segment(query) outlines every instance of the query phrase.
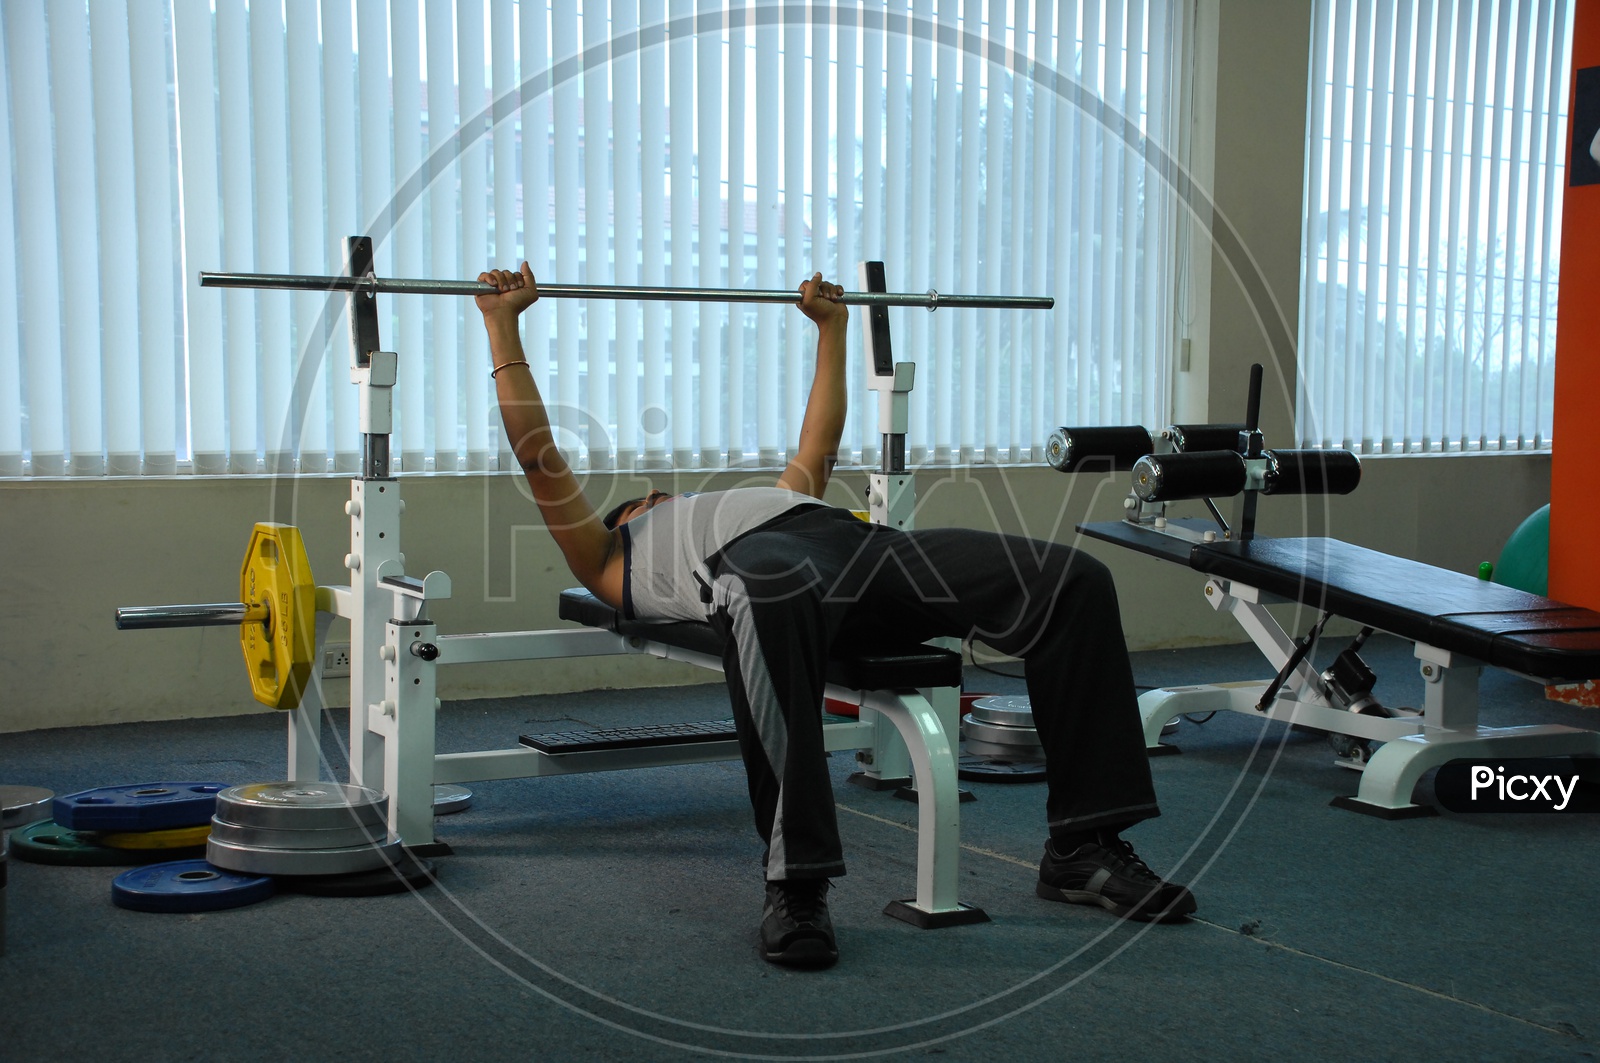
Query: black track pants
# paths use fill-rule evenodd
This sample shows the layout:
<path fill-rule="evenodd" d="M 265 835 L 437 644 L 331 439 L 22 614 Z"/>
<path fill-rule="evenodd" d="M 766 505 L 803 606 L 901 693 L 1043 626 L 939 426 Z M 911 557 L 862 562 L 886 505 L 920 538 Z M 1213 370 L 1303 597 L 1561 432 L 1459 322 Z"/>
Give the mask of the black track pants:
<path fill-rule="evenodd" d="M 724 549 L 713 568 L 713 621 L 729 639 L 723 660 L 758 830 L 767 845 L 768 879 L 841 876 L 844 866 L 820 725 L 826 661 L 833 646 L 899 648 L 936 636 L 972 637 L 1003 653 L 1023 659 L 1032 712 L 1047 761 L 1046 821 L 1052 826 L 1119 828 L 1158 814 L 1113 582 L 1101 562 L 1064 545 L 968 529 L 936 529 L 906 533 L 863 522 L 843 510 L 807 509 L 743 536 Z"/>

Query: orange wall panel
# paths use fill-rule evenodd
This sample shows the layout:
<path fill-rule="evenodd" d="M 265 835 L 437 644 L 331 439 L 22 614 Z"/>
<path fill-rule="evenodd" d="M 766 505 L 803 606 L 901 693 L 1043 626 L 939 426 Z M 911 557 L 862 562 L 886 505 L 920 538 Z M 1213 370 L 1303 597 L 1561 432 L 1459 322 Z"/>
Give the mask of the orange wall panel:
<path fill-rule="evenodd" d="M 1553 598 L 1600 611 L 1600 449 L 1591 430 L 1600 412 L 1600 272 L 1600 183 L 1565 189 L 1561 243 L 1552 467 L 1549 593 Z M 1572 101 L 1577 71 L 1600 66 L 1600 0 L 1576 0 L 1572 65 L 1575 80 L 1568 90 Z"/>

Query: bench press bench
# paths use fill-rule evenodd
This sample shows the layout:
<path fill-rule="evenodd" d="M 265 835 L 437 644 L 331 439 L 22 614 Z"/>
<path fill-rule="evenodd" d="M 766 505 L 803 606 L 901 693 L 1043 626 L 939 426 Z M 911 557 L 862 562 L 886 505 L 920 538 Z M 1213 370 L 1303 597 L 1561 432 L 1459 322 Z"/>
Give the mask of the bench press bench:
<path fill-rule="evenodd" d="M 1333 799 L 1336 806 L 1393 819 L 1433 813 L 1410 799 L 1423 772 L 1455 759 L 1600 755 L 1600 732 L 1557 725 L 1486 727 L 1479 724 L 1478 682 L 1484 666 L 1501 668 L 1550 685 L 1600 677 L 1600 613 L 1330 538 L 1264 538 L 1217 540 L 1204 521 L 1164 520 L 1158 522 L 1114 521 L 1080 525 L 1083 534 L 1194 569 L 1208 577 L 1204 590 L 1212 607 L 1232 613 L 1279 673 L 1269 682 L 1220 684 L 1152 690 L 1139 698 L 1148 748 L 1159 749 L 1161 728 L 1176 716 L 1224 709 L 1309 726 L 1352 738 L 1343 761 L 1363 771 L 1358 794 Z M 1391 714 L 1370 697 L 1374 678 L 1353 652 L 1373 628 L 1412 642 L 1425 686 L 1421 714 Z M 1334 666 L 1319 674 L 1306 658 L 1325 622 L 1333 615 L 1361 624 L 1364 632 Z M 1264 606 L 1292 601 L 1318 609 L 1323 615 L 1306 640 L 1291 640 Z M 1368 759 L 1367 743 L 1384 743 Z"/>
<path fill-rule="evenodd" d="M 960 654 L 923 644 L 863 648 L 830 658 L 827 671 L 827 696 L 865 709 L 858 720 L 824 723 L 824 742 L 828 751 L 861 750 L 862 778 L 874 788 L 900 787 L 913 781 L 918 810 L 917 896 L 890 902 L 884 912 L 927 929 L 987 920 L 982 910 L 957 901 L 959 838 L 958 726 L 962 669 Z M 559 618 L 616 634 L 629 650 L 722 671 L 724 641 L 708 623 L 629 619 L 584 589 L 570 589 L 559 595 Z M 701 743 L 720 746 L 703 759 L 730 759 L 739 756 L 731 726 L 691 724 L 680 727 L 617 730 L 602 736 L 614 744 L 675 746 Z M 522 744 L 554 757 L 572 756 L 571 736 L 525 735 Z M 897 733 L 903 747 L 890 741 L 884 721 Z M 902 764 L 907 756 L 912 778 L 904 778 Z"/>

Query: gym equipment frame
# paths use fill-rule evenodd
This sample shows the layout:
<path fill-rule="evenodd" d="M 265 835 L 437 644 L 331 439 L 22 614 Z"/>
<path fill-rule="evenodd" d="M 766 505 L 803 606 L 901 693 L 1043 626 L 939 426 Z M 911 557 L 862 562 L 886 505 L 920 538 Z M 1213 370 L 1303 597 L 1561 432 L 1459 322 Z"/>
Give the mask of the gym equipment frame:
<path fill-rule="evenodd" d="M 1083 534 L 1202 572 L 1208 605 L 1232 615 L 1277 673 L 1272 680 L 1151 689 L 1139 698 L 1147 746 L 1153 753 L 1178 751 L 1159 742 L 1163 727 L 1180 716 L 1224 710 L 1328 731 L 1339 764 L 1362 772 L 1357 795 L 1334 797 L 1333 806 L 1391 819 L 1435 814 L 1433 808 L 1412 802 L 1414 788 L 1425 771 L 1456 759 L 1600 756 L 1600 732 L 1559 725 L 1488 727 L 1479 724 L 1478 686 L 1483 667 L 1498 667 L 1548 685 L 1600 677 L 1600 613 L 1329 538 L 1257 538 L 1254 533 L 1256 495 L 1280 493 L 1348 494 L 1359 482 L 1359 461 L 1346 451 L 1264 451 L 1258 427 L 1261 366 L 1252 369 L 1247 420 L 1243 425 L 1175 426 L 1162 434 L 1159 450 L 1144 428 L 1058 429 L 1046 449 L 1052 464 L 1066 472 L 1096 460 L 1134 472 L 1124 520 L 1079 525 Z M 1387 709 L 1371 694 L 1377 679 L 1357 652 L 1375 629 L 1411 642 L 1424 686 L 1422 710 Z M 1329 667 L 1319 672 L 1309 658 L 1334 615 L 1360 624 L 1360 631 Z M 1310 606 L 1321 614 L 1304 639 L 1291 638 L 1266 607 L 1286 602 Z M 1168 500 L 1202 498 L 1215 521 L 1167 518 Z M 1230 528 L 1209 496 L 1243 493 L 1237 527 Z"/>
<path fill-rule="evenodd" d="M 740 755 L 732 736 L 701 736 L 700 740 L 562 753 L 524 746 L 440 755 L 436 749 L 437 669 L 446 665 L 644 653 L 721 670 L 721 656 L 703 643 L 709 624 L 618 625 L 613 617 L 584 617 L 580 591 L 563 595 L 563 612 L 600 627 L 442 635 L 428 615 L 428 604 L 450 597 L 451 579 L 441 570 L 417 577 L 405 573 L 401 552 L 401 490 L 387 466 L 398 355 L 379 350 L 376 292 L 475 294 L 491 289 L 478 282 L 380 281 L 372 276 L 371 240 L 352 236 L 345 241 L 347 275 L 335 279 L 243 274 L 202 274 L 205 286 L 290 287 L 347 292 L 350 312 L 351 380 L 360 388 L 361 474 L 350 482 L 349 586 L 315 586 L 314 676 L 297 699 L 286 699 L 288 779 L 320 779 L 320 651 L 335 616 L 349 620 L 351 647 L 349 753 L 350 783 L 389 794 L 389 828 L 419 857 L 450 852 L 434 835 L 433 785 L 730 760 Z M 920 648 L 912 655 L 831 661 L 827 696 L 860 707 L 858 720 L 823 725 L 827 750 L 856 750 L 866 784 L 879 788 L 914 786 L 919 825 L 915 898 L 890 903 L 885 912 L 925 928 L 987 920 L 983 912 L 957 901 L 960 793 L 956 769 L 961 657 L 947 649 Z M 881 263 L 865 263 L 861 269 L 862 293 L 848 294 L 845 301 L 867 307 L 863 328 L 884 430 L 881 467 L 869 475 L 868 499 L 872 521 L 911 528 L 915 498 L 904 445 L 915 364 L 892 360 L 886 307 L 891 305 L 1049 307 L 1053 300 L 998 297 L 901 296 L 885 293 Z M 119 627 L 220 623 L 262 624 L 262 609 L 248 601 L 200 606 L 139 607 L 119 611 Z M 680 289 L 568 288 L 540 285 L 541 296 L 795 302 L 795 293 Z"/>

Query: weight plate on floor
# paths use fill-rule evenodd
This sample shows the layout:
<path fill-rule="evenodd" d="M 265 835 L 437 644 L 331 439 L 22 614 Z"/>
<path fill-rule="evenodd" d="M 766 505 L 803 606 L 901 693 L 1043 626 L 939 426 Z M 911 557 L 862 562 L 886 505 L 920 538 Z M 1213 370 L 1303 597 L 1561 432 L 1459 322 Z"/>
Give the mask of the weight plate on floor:
<path fill-rule="evenodd" d="M 228 844 L 252 848 L 278 850 L 323 850 L 367 846 L 383 843 L 388 837 L 387 826 L 348 825 L 343 827 L 320 829 L 275 829 L 236 824 L 221 819 L 220 815 L 214 819 L 210 829 L 210 836 Z"/>
<path fill-rule="evenodd" d="M 281 876 L 276 879 L 279 889 L 319 896 L 342 897 L 360 897 L 392 894 L 411 889 L 422 889 L 434 883 L 436 872 L 432 861 L 414 856 L 403 848 L 394 863 L 368 871 L 349 874 L 305 877 L 297 876 Z"/>
<path fill-rule="evenodd" d="M 102 845 L 96 835 L 62 827 L 50 820 L 40 820 L 14 830 L 11 835 L 15 855 L 22 860 L 38 864 L 84 866 L 130 866 L 172 860 L 175 850 L 123 850 Z M 188 850 L 183 855 L 196 851 Z"/>
<path fill-rule="evenodd" d="M 1042 759 L 1042 750 L 1010 745 L 998 745 L 970 739 L 962 739 L 959 744 L 961 752 L 975 756 L 996 759 L 1010 760 L 1023 759 Z"/>
<path fill-rule="evenodd" d="M 209 825 L 182 827 L 164 830 L 137 832 L 113 832 L 98 834 L 97 839 L 99 844 L 118 849 L 139 850 L 165 850 L 203 847 L 211 830 Z"/>
<path fill-rule="evenodd" d="M 971 705 L 970 715 L 979 722 L 1005 726 L 1034 727 L 1030 698 L 1026 696 L 1015 696 L 997 695 L 975 700 Z"/>
<path fill-rule="evenodd" d="M 11 785 L 0 785 L 0 829 L 10 829 L 16 826 L 35 822 L 50 815 L 50 806 L 55 794 L 51 791 L 39 787 Z"/>
<path fill-rule="evenodd" d="M 73 830 L 125 832 L 158 830 L 207 824 L 214 812 L 217 793 L 229 785 L 224 782 L 154 782 L 139 784 L 103 787 L 55 798 L 52 804 L 53 819 L 58 824 Z"/>
<path fill-rule="evenodd" d="M 473 799 L 473 792 L 468 788 L 455 784 L 433 784 L 433 812 L 436 816 L 456 813 L 470 807 Z"/>
<path fill-rule="evenodd" d="M 243 845 L 222 841 L 213 834 L 207 845 L 207 859 L 216 866 L 245 873 L 275 875 L 344 875 L 374 870 L 397 859 L 402 847 L 398 836 L 392 836 L 381 844 L 319 850 L 292 850 Z"/>
<path fill-rule="evenodd" d="M 970 714 L 961 721 L 961 734 L 965 738 L 982 742 L 991 745 L 1008 746 L 1023 750 L 1038 750 L 1040 746 L 1037 731 L 1031 727 L 1004 726 L 979 722 Z"/>
<path fill-rule="evenodd" d="M 280 830 L 327 829 L 364 825 L 381 829 L 387 822 L 387 797 L 380 792 L 362 787 L 332 782 L 275 781 L 247 784 L 227 788 L 217 795 L 216 818 L 232 824 Z"/>
<path fill-rule="evenodd" d="M 112 885 L 112 901 L 119 907 L 137 911 L 190 913 L 215 911 L 247 905 L 267 898 L 275 892 L 275 882 L 266 876 L 239 874 L 216 867 L 200 859 L 155 864 L 127 871 L 117 876 Z"/>
<path fill-rule="evenodd" d="M 1019 758 L 1014 759 L 992 758 L 963 751 L 958 763 L 958 778 L 965 781 L 1018 783 L 1042 781 L 1046 778 L 1045 764 L 1043 760 Z"/>

